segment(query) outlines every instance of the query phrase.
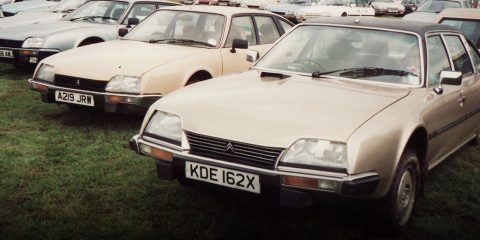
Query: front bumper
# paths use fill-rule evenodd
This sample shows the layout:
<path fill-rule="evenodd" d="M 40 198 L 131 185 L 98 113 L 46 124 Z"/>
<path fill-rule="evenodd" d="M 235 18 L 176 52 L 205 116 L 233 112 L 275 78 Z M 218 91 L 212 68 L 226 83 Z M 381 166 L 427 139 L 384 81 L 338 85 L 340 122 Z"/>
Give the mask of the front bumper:
<path fill-rule="evenodd" d="M 273 196 L 276 202 L 281 205 L 293 207 L 300 207 L 310 205 L 316 202 L 325 202 L 363 198 L 374 193 L 380 180 L 378 173 L 373 172 L 351 175 L 344 173 L 329 172 L 312 170 L 291 168 L 278 166 L 273 170 L 249 166 L 241 164 L 218 160 L 190 154 L 188 151 L 182 150 L 175 146 L 150 138 L 144 139 L 140 135 L 136 135 L 129 142 L 130 148 L 140 154 L 155 157 L 158 178 L 169 180 L 173 180 L 177 179 L 185 181 L 185 161 L 191 162 L 259 175 L 262 192 L 260 194 L 269 198 Z M 288 185 L 284 184 L 282 180 L 285 177 L 293 177 L 297 177 L 334 182 L 336 182 L 336 189 L 328 190 L 317 188 L 310 188 Z M 172 160 L 168 161 L 164 160 L 142 151 L 141 145 L 145 145 L 172 153 Z M 251 194 L 249 192 L 239 191 L 246 194 Z"/>
<path fill-rule="evenodd" d="M 56 86 L 54 84 L 32 79 L 28 80 L 30 86 L 33 90 L 41 92 L 41 98 L 43 102 L 50 103 L 66 103 L 64 102 L 55 101 L 55 94 L 57 90 L 74 93 L 85 94 L 93 96 L 94 102 L 93 108 L 104 110 L 105 112 L 126 113 L 145 113 L 154 102 L 162 97 L 161 95 L 144 95 L 124 94 L 105 92 L 90 91 Z M 77 106 L 83 106 L 82 104 Z"/>
<path fill-rule="evenodd" d="M 405 12 L 400 10 L 384 9 L 375 9 L 375 15 L 387 15 L 400 16 L 404 15 Z"/>
<path fill-rule="evenodd" d="M 60 52 L 59 50 L 55 49 L 36 49 L 22 48 L 0 47 L 0 50 L 13 51 L 13 58 L 0 58 L 0 61 L 17 65 L 26 66 L 30 65 L 30 66 L 38 64 L 43 59 Z"/>

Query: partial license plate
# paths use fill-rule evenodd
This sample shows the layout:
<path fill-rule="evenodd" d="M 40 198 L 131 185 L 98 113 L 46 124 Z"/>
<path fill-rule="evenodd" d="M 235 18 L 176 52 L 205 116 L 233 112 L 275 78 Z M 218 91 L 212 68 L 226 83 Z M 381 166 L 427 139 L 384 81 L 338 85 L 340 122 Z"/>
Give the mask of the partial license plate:
<path fill-rule="evenodd" d="M 228 187 L 238 189 L 255 193 L 260 193 L 260 186 L 259 175 L 232 170 L 224 168 L 191 162 L 186 161 L 185 172 L 186 178 L 197 180 L 210 183 Z"/>
<path fill-rule="evenodd" d="M 0 50 L 0 58 L 14 58 L 13 51 L 9 50 Z"/>
<path fill-rule="evenodd" d="M 398 12 L 398 10 L 388 10 L 388 12 Z"/>
<path fill-rule="evenodd" d="M 61 91 L 56 90 L 58 91 L 55 91 L 55 99 L 56 101 L 69 103 L 81 105 L 90 106 L 94 106 L 94 99 L 92 95 L 88 95 L 84 94 Z"/>
<path fill-rule="evenodd" d="M 222 2 L 218 3 L 219 6 L 226 6 L 229 4 Z"/>

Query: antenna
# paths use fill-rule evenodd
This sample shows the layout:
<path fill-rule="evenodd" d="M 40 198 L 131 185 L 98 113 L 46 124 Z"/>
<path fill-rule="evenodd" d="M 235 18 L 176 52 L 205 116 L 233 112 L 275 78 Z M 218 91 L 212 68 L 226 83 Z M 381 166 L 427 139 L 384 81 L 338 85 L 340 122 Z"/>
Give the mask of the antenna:
<path fill-rule="evenodd" d="M 354 23 L 359 23 L 360 21 L 360 19 L 362 15 L 360 14 L 357 19 L 355 19 Z"/>

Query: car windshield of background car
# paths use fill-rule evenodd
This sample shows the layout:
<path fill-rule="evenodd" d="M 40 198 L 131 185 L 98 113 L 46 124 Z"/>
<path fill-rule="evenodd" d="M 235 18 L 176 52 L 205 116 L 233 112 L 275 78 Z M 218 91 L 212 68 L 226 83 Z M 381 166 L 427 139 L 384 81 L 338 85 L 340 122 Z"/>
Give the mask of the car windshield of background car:
<path fill-rule="evenodd" d="M 58 12 L 67 13 L 71 12 L 76 9 L 80 6 L 84 4 L 87 0 L 63 0 L 53 7 L 51 11 L 54 12 Z"/>
<path fill-rule="evenodd" d="M 470 38 L 477 48 L 480 48 L 480 21 L 471 20 L 451 19 L 444 19 L 439 23 L 443 24 L 458 28 L 459 29 L 463 32 Z"/>
<path fill-rule="evenodd" d="M 160 10 L 153 14 L 126 35 L 124 39 L 141 41 L 153 43 L 162 43 L 188 45 L 204 47 L 219 47 L 225 23 L 225 16 L 217 14 L 196 12 L 163 10 Z"/>
<path fill-rule="evenodd" d="M 67 16 L 63 20 L 76 21 L 85 21 L 95 23 L 110 23 L 110 24 L 118 22 L 128 6 L 128 2 L 114 1 L 90 1 Z"/>
<path fill-rule="evenodd" d="M 293 4 L 306 5 L 312 2 L 311 0 L 280 0 L 279 4 Z"/>
<path fill-rule="evenodd" d="M 337 77 L 397 84 L 420 85 L 421 81 L 421 70 L 418 39 L 416 35 L 398 32 L 330 26 L 307 26 L 297 27 L 271 49 L 253 68 L 284 72 L 294 72 L 304 75 Z"/>
<path fill-rule="evenodd" d="M 324 6 L 347 6 L 349 4 L 349 0 L 320 0 L 317 5 Z"/>
<path fill-rule="evenodd" d="M 417 10 L 419 12 L 425 12 L 440 13 L 443 9 L 448 8 L 460 8 L 462 7 L 460 2 L 456 1 L 446 1 L 432 0 L 428 0 L 430 1 L 426 1 L 419 6 Z"/>

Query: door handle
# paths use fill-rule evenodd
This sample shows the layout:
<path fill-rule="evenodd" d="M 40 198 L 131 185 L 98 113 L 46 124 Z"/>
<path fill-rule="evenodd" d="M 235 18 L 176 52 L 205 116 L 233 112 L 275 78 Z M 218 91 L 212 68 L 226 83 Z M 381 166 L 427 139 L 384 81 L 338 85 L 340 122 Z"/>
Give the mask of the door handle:
<path fill-rule="evenodd" d="M 466 98 L 464 93 L 462 92 L 461 92 L 457 100 L 460 105 L 460 107 L 463 107 L 463 105 L 467 100 L 467 98 Z"/>

